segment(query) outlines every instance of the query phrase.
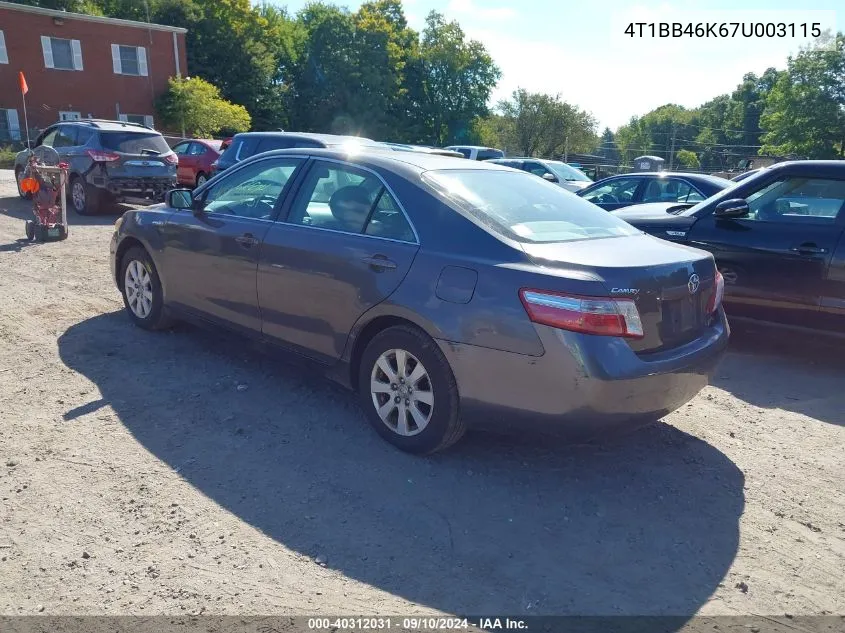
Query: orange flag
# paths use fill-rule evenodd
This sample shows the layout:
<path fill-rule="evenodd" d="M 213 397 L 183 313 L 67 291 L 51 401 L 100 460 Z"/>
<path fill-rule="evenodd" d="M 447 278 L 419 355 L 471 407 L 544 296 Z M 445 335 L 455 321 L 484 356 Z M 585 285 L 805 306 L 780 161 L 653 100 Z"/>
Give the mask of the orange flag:
<path fill-rule="evenodd" d="M 19 81 L 20 89 L 23 95 L 28 94 L 28 85 L 24 76 L 23 72 L 19 72 Z"/>

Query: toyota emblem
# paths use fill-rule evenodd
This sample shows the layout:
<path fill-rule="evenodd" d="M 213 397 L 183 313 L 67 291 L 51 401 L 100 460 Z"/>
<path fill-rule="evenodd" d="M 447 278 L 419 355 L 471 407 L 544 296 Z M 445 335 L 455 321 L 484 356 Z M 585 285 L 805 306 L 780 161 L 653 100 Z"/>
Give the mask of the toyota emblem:
<path fill-rule="evenodd" d="M 688 283 L 688 289 L 691 294 L 695 294 L 698 290 L 700 286 L 700 278 L 696 273 L 690 276 Z"/>

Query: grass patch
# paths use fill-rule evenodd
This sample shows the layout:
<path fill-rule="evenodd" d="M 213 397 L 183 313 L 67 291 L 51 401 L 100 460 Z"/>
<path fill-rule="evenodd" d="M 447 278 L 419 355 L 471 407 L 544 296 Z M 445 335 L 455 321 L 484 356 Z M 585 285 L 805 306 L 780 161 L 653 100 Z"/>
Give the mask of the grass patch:
<path fill-rule="evenodd" d="M 12 169 L 14 166 L 14 162 L 17 151 L 11 146 L 0 146 L 0 169 Z"/>

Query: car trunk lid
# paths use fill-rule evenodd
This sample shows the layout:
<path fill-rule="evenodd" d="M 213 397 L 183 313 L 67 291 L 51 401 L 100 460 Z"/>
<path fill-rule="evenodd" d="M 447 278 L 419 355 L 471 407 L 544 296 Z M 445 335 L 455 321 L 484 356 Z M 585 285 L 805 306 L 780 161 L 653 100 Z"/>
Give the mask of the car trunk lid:
<path fill-rule="evenodd" d="M 657 239 L 646 235 L 552 243 L 523 243 L 522 247 L 534 264 L 552 270 L 582 270 L 598 276 L 604 285 L 607 297 L 634 300 L 643 326 L 643 337 L 626 339 L 635 352 L 650 353 L 673 348 L 689 342 L 701 335 L 713 318 L 708 312 L 708 305 L 715 290 L 716 269 L 711 255 L 703 251 Z"/>

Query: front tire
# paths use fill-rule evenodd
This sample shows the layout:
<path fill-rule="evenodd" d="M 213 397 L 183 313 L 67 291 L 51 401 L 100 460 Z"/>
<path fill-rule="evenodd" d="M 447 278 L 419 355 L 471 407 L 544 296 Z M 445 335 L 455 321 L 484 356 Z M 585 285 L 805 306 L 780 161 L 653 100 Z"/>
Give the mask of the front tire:
<path fill-rule="evenodd" d="M 429 454 L 445 449 L 459 440 L 465 432 L 465 426 L 460 416 L 459 395 L 455 379 L 447 360 L 435 342 L 423 332 L 412 326 L 395 326 L 382 331 L 370 341 L 362 355 L 359 370 L 359 393 L 364 410 L 371 424 L 382 437 L 401 450 L 414 454 Z"/>
<path fill-rule="evenodd" d="M 146 250 L 140 247 L 132 247 L 122 256 L 120 272 L 122 283 L 121 289 L 126 310 L 131 320 L 139 327 L 149 330 L 156 330 L 165 328 L 171 325 L 171 320 L 167 317 L 164 307 L 162 286 L 154 264 Z"/>
<path fill-rule="evenodd" d="M 208 179 L 208 177 L 205 173 L 201 172 L 197 175 L 196 180 L 196 188 L 200 187 L 206 183 Z"/>
<path fill-rule="evenodd" d="M 25 232 L 27 240 L 34 241 L 35 237 L 35 224 L 33 220 L 28 220 L 25 224 Z"/>

